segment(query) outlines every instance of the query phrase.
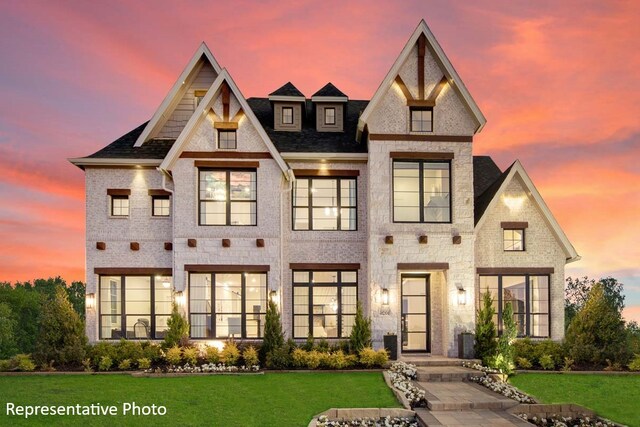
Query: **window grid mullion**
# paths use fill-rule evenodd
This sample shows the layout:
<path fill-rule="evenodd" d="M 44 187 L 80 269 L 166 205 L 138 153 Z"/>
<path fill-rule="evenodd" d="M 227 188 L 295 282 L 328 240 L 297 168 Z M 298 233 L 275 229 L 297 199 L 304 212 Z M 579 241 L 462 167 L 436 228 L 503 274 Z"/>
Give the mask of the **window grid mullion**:
<path fill-rule="evenodd" d="M 216 275 L 212 272 L 210 275 L 210 291 L 211 309 L 210 307 L 211 313 L 211 328 L 209 332 L 209 338 L 215 338 L 217 335 L 217 322 L 215 309 L 216 305 L 215 280 Z"/>
<path fill-rule="evenodd" d="M 342 230 L 341 219 L 341 183 L 342 183 L 341 179 L 337 178 L 335 180 L 337 188 L 337 198 L 336 202 L 337 210 L 337 219 L 336 217 L 337 223 L 336 230 Z"/>

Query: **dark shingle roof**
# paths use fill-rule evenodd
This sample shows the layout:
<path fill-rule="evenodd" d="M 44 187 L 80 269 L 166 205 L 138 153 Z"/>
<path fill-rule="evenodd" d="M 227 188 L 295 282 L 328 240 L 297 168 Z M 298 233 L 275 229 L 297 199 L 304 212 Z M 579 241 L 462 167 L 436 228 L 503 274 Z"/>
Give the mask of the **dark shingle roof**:
<path fill-rule="evenodd" d="M 174 139 L 169 140 L 161 139 L 163 140 L 154 139 L 147 141 L 140 147 L 134 147 L 135 142 L 142 132 L 148 122 L 146 122 L 138 127 L 117 139 L 105 147 L 87 157 L 90 158 L 112 158 L 125 159 L 129 158 L 136 159 L 164 159 L 175 141 Z"/>
<path fill-rule="evenodd" d="M 361 142 L 356 142 L 357 126 L 359 117 L 369 101 L 349 101 L 346 105 L 346 115 L 344 125 L 344 132 L 318 132 L 316 129 L 315 116 L 312 102 L 307 99 L 303 116 L 302 130 L 298 132 L 275 131 L 273 125 L 273 113 L 271 102 L 266 98 L 249 98 L 247 102 L 271 139 L 278 151 L 283 152 L 363 153 L 367 153 L 367 144 L 364 137 Z"/>
<path fill-rule="evenodd" d="M 503 172 L 499 172 L 501 171 L 489 156 L 474 156 L 474 214 L 475 224 L 477 224 L 512 168 L 513 164 Z"/>
<path fill-rule="evenodd" d="M 273 92 L 268 95 L 270 96 L 287 96 L 304 97 L 304 95 L 290 82 L 288 82 L 281 87 Z"/>
<path fill-rule="evenodd" d="M 347 97 L 347 95 L 342 92 L 336 87 L 331 83 L 329 82 L 323 87 L 311 96 L 313 97 L 317 97 L 315 96 L 322 97 L 324 96 L 329 97 Z"/>

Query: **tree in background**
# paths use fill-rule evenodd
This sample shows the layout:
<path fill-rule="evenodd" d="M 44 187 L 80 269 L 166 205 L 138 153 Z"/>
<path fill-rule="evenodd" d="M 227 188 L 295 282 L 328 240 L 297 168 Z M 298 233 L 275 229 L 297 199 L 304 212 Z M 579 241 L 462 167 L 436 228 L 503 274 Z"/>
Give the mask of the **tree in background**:
<path fill-rule="evenodd" d="M 371 346 L 371 320 L 364 316 L 361 302 L 357 301 L 357 308 L 353 327 L 350 336 L 350 349 L 354 354 L 358 354 L 365 348 Z"/>
<path fill-rule="evenodd" d="M 570 277 L 566 279 L 565 294 L 565 332 L 572 320 L 576 315 L 584 306 L 589 296 L 591 289 L 596 285 L 596 281 L 585 276 L 582 278 L 575 278 Z M 625 297 L 623 293 L 623 284 L 619 282 L 614 277 L 601 278 L 599 282 L 602 285 L 604 298 L 617 310 L 620 312 L 624 309 L 625 303 L 624 304 Z"/>
<path fill-rule="evenodd" d="M 45 365 L 54 362 L 59 366 L 66 367 L 77 367 L 81 365 L 85 355 L 85 346 L 87 341 L 84 329 L 84 323 L 80 317 L 74 310 L 70 302 L 65 288 L 56 285 L 53 297 L 43 305 L 40 326 L 35 351 L 33 355 L 36 362 L 41 365 Z"/>
<path fill-rule="evenodd" d="M 18 353 L 18 349 L 15 334 L 17 324 L 10 306 L 6 303 L 2 302 L 0 305 L 0 359 L 7 359 Z"/>
<path fill-rule="evenodd" d="M 39 329 L 39 325 L 42 305 L 44 298 L 42 294 L 34 290 L 29 283 L 29 287 L 19 283 L 15 287 L 8 283 L 0 283 L 0 301 L 8 305 L 10 309 L 9 317 L 15 324 L 14 334 L 17 351 L 13 354 L 21 353 L 28 354 L 34 351 Z"/>
<path fill-rule="evenodd" d="M 260 349 L 260 360 L 264 363 L 266 363 L 268 355 L 273 351 L 284 347 L 284 338 L 280 315 L 276 303 L 270 299 L 268 303 L 265 319 L 264 337 L 262 345 Z"/>
<path fill-rule="evenodd" d="M 482 306 L 477 312 L 475 335 L 475 344 L 474 348 L 476 357 L 481 359 L 484 365 L 488 365 L 490 361 L 497 353 L 497 333 L 496 326 L 494 322 L 494 317 L 496 313 L 493 307 L 493 299 L 488 289 L 482 296 Z"/>

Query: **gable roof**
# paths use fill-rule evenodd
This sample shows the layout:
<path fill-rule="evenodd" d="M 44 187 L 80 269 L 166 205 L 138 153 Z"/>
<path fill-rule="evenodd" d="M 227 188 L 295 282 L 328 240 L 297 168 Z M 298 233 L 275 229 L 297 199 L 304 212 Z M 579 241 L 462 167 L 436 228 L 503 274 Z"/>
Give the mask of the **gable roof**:
<path fill-rule="evenodd" d="M 153 138 L 163 125 L 170 117 L 170 113 L 175 107 L 189 87 L 187 83 L 194 79 L 204 63 L 204 61 L 208 61 L 218 75 L 222 71 L 220 66 L 207 46 L 205 42 L 202 42 L 183 71 L 178 78 L 164 99 L 135 142 L 135 147 L 140 147 L 149 140 Z"/>
<path fill-rule="evenodd" d="M 311 96 L 314 97 L 348 97 L 346 95 L 330 82 L 329 82 L 315 93 Z"/>
<path fill-rule="evenodd" d="M 274 131 L 274 124 L 273 109 L 268 98 L 249 98 L 247 102 L 260 122 L 278 151 L 290 153 L 294 152 L 305 153 L 367 153 L 367 143 L 365 139 L 358 142 L 355 138 L 359 116 L 369 101 L 358 101 L 350 100 L 345 104 L 346 112 L 344 124 L 344 132 L 319 132 L 316 126 L 312 103 L 309 99 L 301 106 L 305 112 L 301 115 L 303 122 L 300 131 L 292 132 Z"/>
<path fill-rule="evenodd" d="M 288 166 L 274 145 L 251 109 L 246 100 L 229 74 L 226 69 L 222 69 L 220 73 L 208 90 L 205 96 L 201 101 L 184 128 L 164 159 L 159 168 L 163 170 L 170 170 L 182 151 L 183 147 L 189 140 L 202 120 L 213 105 L 221 88 L 225 82 L 238 101 L 245 115 L 254 127 L 266 146 L 273 158 L 285 174 L 289 180 Z"/>
<path fill-rule="evenodd" d="M 549 226 L 552 232 L 562 247 L 565 253 L 567 262 L 579 261 L 580 257 L 548 207 L 518 159 L 513 164 L 498 177 L 476 200 L 478 206 L 476 206 L 476 223 L 475 228 L 479 229 L 486 218 L 486 212 L 490 210 L 498 201 L 500 197 L 511 181 L 517 176 L 520 178 L 528 194 L 533 200 Z"/>
<path fill-rule="evenodd" d="M 369 104 L 361 116 L 359 124 L 359 130 L 362 131 L 366 123 L 376 106 L 381 100 L 391 85 L 392 85 L 402 66 L 412 51 L 417 42 L 420 35 L 424 34 L 427 41 L 427 45 L 434 55 L 436 61 L 450 85 L 462 99 L 464 103 L 475 119 L 478 124 L 476 133 L 480 132 L 486 123 L 486 119 L 464 84 L 462 80 L 451 63 L 424 20 L 421 20 L 417 27 L 384 79 L 375 93 Z"/>
<path fill-rule="evenodd" d="M 282 86 L 269 94 L 269 97 L 274 96 L 283 96 L 300 97 L 304 97 L 304 94 L 297 89 L 291 82 L 287 82 Z"/>
<path fill-rule="evenodd" d="M 510 167 L 503 173 L 495 163 L 491 157 L 487 156 L 473 156 L 474 190 L 474 210 L 475 224 L 477 224 L 502 183 L 512 167 Z"/>

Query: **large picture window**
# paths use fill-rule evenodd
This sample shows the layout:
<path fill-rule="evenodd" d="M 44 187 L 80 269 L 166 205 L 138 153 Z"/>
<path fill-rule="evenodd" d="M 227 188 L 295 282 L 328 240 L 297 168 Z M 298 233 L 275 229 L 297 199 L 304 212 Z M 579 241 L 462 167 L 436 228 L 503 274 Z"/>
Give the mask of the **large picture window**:
<path fill-rule="evenodd" d="M 484 294 L 488 289 L 494 301 L 495 316 L 494 321 L 501 333 L 503 328 L 502 321 L 502 312 L 507 303 L 511 303 L 517 327 L 518 336 L 549 337 L 550 333 L 550 315 L 549 310 L 550 290 L 549 283 L 550 279 L 548 275 L 497 275 L 487 276 L 481 275 L 480 280 L 480 292 Z"/>
<path fill-rule="evenodd" d="M 354 323 L 357 303 L 357 271 L 293 271 L 293 330 L 294 338 L 305 338 L 311 335 L 315 338 L 344 338 L 349 337 Z"/>
<path fill-rule="evenodd" d="M 199 172 L 199 191 L 200 225 L 221 225 L 248 226 L 257 224 L 257 186 L 255 170 L 201 170 Z"/>
<path fill-rule="evenodd" d="M 293 199 L 293 230 L 357 230 L 357 182 L 355 178 L 297 178 L 295 184 Z"/>
<path fill-rule="evenodd" d="M 450 223 L 452 215 L 451 208 L 451 163 L 447 161 L 416 161 L 394 160 L 393 165 L 393 222 L 440 223 Z"/>
<path fill-rule="evenodd" d="M 191 338 L 263 338 L 267 299 L 267 278 L 266 273 L 191 273 L 189 277 L 189 303 L 191 334 Z"/>
<path fill-rule="evenodd" d="M 171 313 L 172 295 L 172 278 L 168 276 L 100 276 L 99 302 L 100 320 L 100 339 L 162 339 L 167 329 L 167 321 Z"/>

